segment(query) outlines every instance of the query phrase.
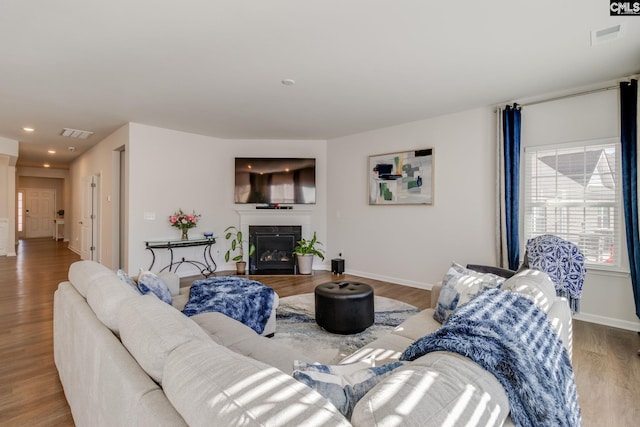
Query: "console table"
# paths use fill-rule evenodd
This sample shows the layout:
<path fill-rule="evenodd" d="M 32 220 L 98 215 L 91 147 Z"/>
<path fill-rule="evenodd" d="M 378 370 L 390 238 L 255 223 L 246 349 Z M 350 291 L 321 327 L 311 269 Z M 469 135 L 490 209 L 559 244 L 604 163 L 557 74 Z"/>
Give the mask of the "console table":
<path fill-rule="evenodd" d="M 203 276 L 208 277 L 216 271 L 217 266 L 211 254 L 211 246 L 217 242 L 214 236 L 210 238 L 205 238 L 189 240 L 169 240 L 145 241 L 146 249 L 150 251 L 152 255 L 152 261 L 149 270 L 151 270 L 155 262 L 156 258 L 154 250 L 159 249 L 167 249 L 170 253 L 170 263 L 161 270 L 175 271 L 184 263 L 190 264 L 198 268 Z M 174 255 L 173 250 L 177 248 L 194 247 L 203 246 L 203 261 L 193 260 L 188 260 L 183 257 L 178 261 L 174 261 Z"/>

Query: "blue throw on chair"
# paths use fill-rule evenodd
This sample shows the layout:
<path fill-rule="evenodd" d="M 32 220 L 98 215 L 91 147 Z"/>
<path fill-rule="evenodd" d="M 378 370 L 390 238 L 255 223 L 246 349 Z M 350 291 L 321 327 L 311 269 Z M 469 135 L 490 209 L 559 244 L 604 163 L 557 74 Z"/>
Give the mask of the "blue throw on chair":
<path fill-rule="evenodd" d="M 554 235 L 542 235 L 528 240 L 526 246 L 526 262 L 529 268 L 542 271 L 549 275 L 555 286 L 557 295 L 568 298 L 571 309 L 575 312 L 579 312 L 579 301 L 581 297 L 583 283 L 586 271 L 584 256 L 580 250 L 575 244 Z"/>

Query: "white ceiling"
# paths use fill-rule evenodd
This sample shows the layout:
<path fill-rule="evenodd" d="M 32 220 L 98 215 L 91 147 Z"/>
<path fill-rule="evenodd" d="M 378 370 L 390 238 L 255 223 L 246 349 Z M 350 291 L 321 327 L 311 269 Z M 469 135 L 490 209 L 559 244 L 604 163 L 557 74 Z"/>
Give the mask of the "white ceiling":
<path fill-rule="evenodd" d="M 640 72 L 640 16 L 610 17 L 607 0 L 497 0 L 452 2 L 419 0 L 109 0 L 1 0 L 0 15 L 0 136 L 21 141 L 18 165 L 42 165 L 45 161 L 62 168 L 72 159 L 128 121 L 225 138 L 327 139 L 469 109 L 625 77 Z M 591 47 L 590 32 L 623 23 L 622 39 Z M 83 142 L 59 136 L 64 127 L 93 131 L 95 135 Z M 23 125 L 37 128 L 32 135 L 21 131 Z M 282 79 L 295 79 L 295 86 L 282 85 Z M 59 151 L 53 156 L 45 152 L 52 147 Z M 73 154 L 67 151 L 70 144 L 78 148 Z"/>

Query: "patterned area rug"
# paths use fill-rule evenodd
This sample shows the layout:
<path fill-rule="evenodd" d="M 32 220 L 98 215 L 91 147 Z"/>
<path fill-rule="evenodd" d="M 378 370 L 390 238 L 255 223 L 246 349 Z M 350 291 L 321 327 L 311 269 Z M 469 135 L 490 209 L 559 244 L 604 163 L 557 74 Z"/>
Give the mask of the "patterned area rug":
<path fill-rule="evenodd" d="M 337 363 L 348 355 L 381 336 L 388 333 L 409 317 L 419 311 L 416 307 L 396 300 L 374 295 L 375 319 L 374 324 L 361 333 L 350 335 L 343 335 L 330 333 L 318 326 L 315 320 L 314 301 L 314 293 L 299 295 L 281 298 L 276 314 L 277 318 L 277 326 L 275 335 L 272 340 L 304 350 L 311 361 L 320 363 L 333 364 Z"/>

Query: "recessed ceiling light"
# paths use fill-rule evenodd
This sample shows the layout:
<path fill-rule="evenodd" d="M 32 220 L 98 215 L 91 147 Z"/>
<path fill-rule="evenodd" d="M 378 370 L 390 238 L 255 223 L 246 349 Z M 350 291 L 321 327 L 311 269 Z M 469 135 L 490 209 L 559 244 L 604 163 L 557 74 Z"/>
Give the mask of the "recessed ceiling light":
<path fill-rule="evenodd" d="M 296 84 L 295 80 L 291 79 L 283 79 L 281 82 L 282 84 L 286 86 L 291 86 Z"/>
<path fill-rule="evenodd" d="M 30 127 L 24 127 L 21 129 L 25 132 L 26 132 L 30 133 L 35 131 L 35 129 Z"/>
<path fill-rule="evenodd" d="M 54 150 L 48 150 L 48 153 L 50 154 L 54 154 L 57 152 Z"/>
<path fill-rule="evenodd" d="M 61 134 L 62 136 L 69 137 L 73 138 L 86 139 L 89 137 L 94 134 L 94 132 L 75 129 L 68 128 L 64 128 Z"/>
<path fill-rule="evenodd" d="M 50 164 L 46 163 L 43 165 L 43 167 L 48 168 L 50 167 Z"/>

